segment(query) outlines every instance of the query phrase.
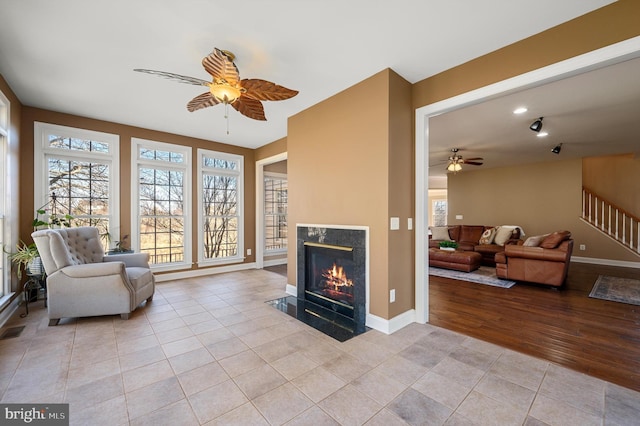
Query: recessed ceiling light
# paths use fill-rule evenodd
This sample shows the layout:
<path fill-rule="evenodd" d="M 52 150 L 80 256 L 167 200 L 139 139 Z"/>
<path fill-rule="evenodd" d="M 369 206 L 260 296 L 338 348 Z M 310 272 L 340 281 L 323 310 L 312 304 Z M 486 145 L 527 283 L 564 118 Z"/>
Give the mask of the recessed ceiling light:
<path fill-rule="evenodd" d="M 544 137 L 548 136 L 548 132 L 540 132 L 535 136 L 540 137 Z"/>
<path fill-rule="evenodd" d="M 525 107 L 519 107 L 512 112 L 515 114 L 522 114 L 528 111 L 529 110 Z"/>

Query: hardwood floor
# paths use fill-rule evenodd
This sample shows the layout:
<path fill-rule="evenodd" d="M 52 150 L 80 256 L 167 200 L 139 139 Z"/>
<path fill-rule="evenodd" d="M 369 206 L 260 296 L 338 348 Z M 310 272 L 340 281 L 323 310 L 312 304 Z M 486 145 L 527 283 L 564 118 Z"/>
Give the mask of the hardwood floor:
<path fill-rule="evenodd" d="M 587 297 L 599 274 L 640 279 L 640 270 L 636 269 L 572 263 L 566 285 L 559 290 L 529 284 L 519 283 L 510 289 L 506 289 L 430 276 L 430 323 L 451 330 L 543 359 L 635 390 L 640 392 L 640 306 L 600 300 Z"/>

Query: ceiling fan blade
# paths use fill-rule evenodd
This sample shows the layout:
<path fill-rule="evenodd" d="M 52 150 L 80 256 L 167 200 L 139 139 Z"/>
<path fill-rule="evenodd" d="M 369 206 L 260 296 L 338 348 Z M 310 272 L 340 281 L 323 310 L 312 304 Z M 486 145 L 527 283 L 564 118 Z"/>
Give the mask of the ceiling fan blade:
<path fill-rule="evenodd" d="M 220 102 L 214 98 L 210 92 L 206 92 L 200 95 L 199 95 L 194 98 L 187 104 L 187 108 L 189 112 L 193 112 L 197 110 L 216 105 Z"/>
<path fill-rule="evenodd" d="M 469 158 L 465 160 L 467 161 L 483 161 L 484 159 L 480 157 L 475 157 L 477 158 Z"/>
<path fill-rule="evenodd" d="M 205 86 L 209 86 L 210 82 L 201 79 L 172 73 L 160 71 L 145 69 L 134 69 L 134 71 L 139 72 L 146 73 L 159 76 L 165 78 L 188 84 Z"/>
<path fill-rule="evenodd" d="M 483 163 L 482 162 L 478 162 L 474 161 L 464 160 L 464 164 L 475 165 L 483 165 Z"/>
<path fill-rule="evenodd" d="M 267 121 L 264 113 L 264 108 L 261 102 L 258 100 L 250 98 L 242 94 L 236 101 L 231 104 L 237 111 L 246 116 L 253 119 L 263 121 Z"/>
<path fill-rule="evenodd" d="M 298 91 L 287 88 L 265 80 L 257 79 L 243 79 L 241 82 L 241 87 L 247 91 L 243 94 L 249 98 L 261 101 L 279 101 L 288 99 L 297 95 Z"/>
<path fill-rule="evenodd" d="M 202 60 L 202 64 L 206 71 L 215 79 L 225 81 L 231 85 L 235 85 L 239 82 L 240 78 L 238 69 L 232 60 L 221 50 L 215 47 L 213 52 L 212 52 Z"/>

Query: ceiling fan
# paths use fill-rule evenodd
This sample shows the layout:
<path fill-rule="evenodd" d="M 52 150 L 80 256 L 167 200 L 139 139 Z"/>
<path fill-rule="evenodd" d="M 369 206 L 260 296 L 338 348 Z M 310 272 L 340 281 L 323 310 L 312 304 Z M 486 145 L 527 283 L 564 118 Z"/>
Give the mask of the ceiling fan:
<path fill-rule="evenodd" d="M 466 160 L 460 155 L 458 154 L 459 148 L 451 148 L 452 155 L 448 159 L 448 163 L 446 168 L 448 171 L 457 172 L 462 169 L 462 164 L 477 165 L 482 165 L 483 158 L 478 157 L 466 159 Z"/>
<path fill-rule="evenodd" d="M 134 69 L 134 71 L 151 74 L 189 84 L 209 87 L 208 91 L 192 99 L 187 105 L 187 109 L 191 112 L 222 103 L 227 109 L 229 104 L 240 113 L 252 119 L 266 121 L 262 101 L 278 101 L 288 99 L 298 94 L 298 92 L 265 80 L 257 79 L 240 79 L 239 71 L 234 62 L 235 55 L 228 51 L 214 48 L 213 52 L 203 58 L 202 65 L 211 76 L 212 80 L 208 81 L 197 78 L 161 71 L 145 69 Z"/>

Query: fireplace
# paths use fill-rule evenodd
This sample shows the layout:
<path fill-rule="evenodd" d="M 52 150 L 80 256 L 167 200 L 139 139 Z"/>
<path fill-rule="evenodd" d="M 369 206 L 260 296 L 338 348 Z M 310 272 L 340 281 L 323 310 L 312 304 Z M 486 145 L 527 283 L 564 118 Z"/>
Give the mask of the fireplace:
<path fill-rule="evenodd" d="M 355 228 L 314 226 L 305 226 L 299 225 L 297 229 L 297 293 L 298 317 L 311 316 L 317 324 L 309 324 L 334 337 L 336 332 L 357 335 L 366 331 L 366 319 L 367 263 L 368 228 L 364 227 Z"/>

